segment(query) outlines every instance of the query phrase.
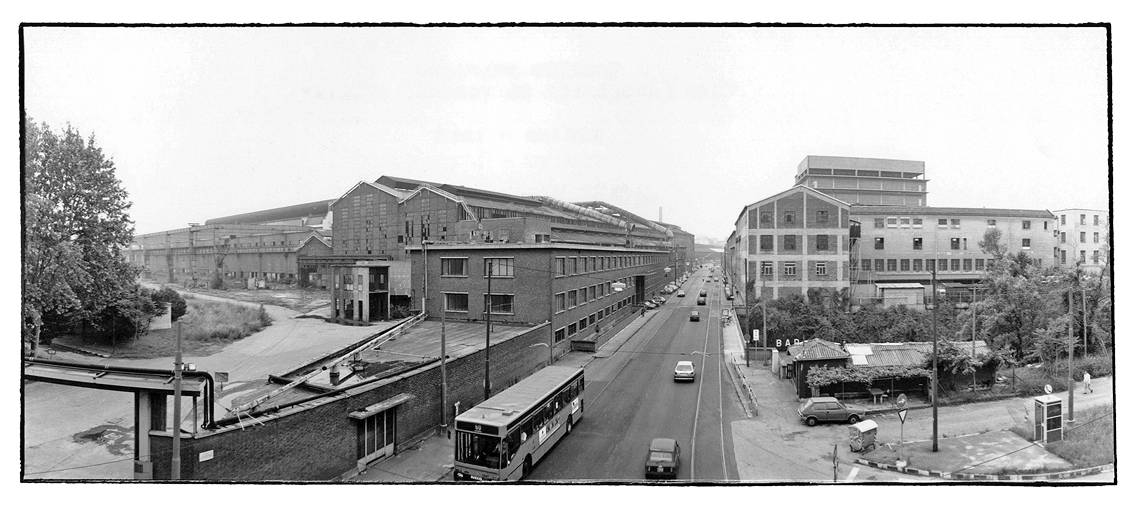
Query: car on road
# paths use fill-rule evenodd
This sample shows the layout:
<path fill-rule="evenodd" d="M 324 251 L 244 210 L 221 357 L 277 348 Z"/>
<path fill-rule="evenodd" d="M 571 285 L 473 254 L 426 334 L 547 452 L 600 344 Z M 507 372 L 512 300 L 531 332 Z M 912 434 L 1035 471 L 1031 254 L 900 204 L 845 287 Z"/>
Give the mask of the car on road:
<path fill-rule="evenodd" d="M 645 478 L 676 478 L 681 461 L 681 450 L 678 442 L 670 438 L 655 438 L 650 443 L 645 466 Z"/>
<path fill-rule="evenodd" d="M 697 305 L 706 305 L 707 301 L 706 297 L 702 296 L 697 299 Z"/>
<path fill-rule="evenodd" d="M 690 321 L 700 321 L 700 316 L 699 312 L 694 310 L 690 313 L 689 318 Z"/>
<path fill-rule="evenodd" d="M 647 309 L 655 309 L 660 305 L 650 301 L 643 301 L 642 305 Z"/>
<path fill-rule="evenodd" d="M 706 297 L 707 295 L 707 291 L 703 289 L 699 291 L 699 296 L 702 297 Z"/>
<path fill-rule="evenodd" d="M 677 361 L 674 371 L 674 381 L 695 381 L 695 368 L 692 361 Z"/>
<path fill-rule="evenodd" d="M 815 397 L 807 399 L 797 410 L 801 421 L 810 426 L 814 426 L 820 422 L 846 422 L 850 424 L 858 423 L 865 415 L 865 410 L 845 405 L 834 397 Z"/>
<path fill-rule="evenodd" d="M 659 305 L 663 305 L 666 301 L 666 300 L 668 300 L 663 297 L 659 296 L 654 296 L 651 300 Z"/>
<path fill-rule="evenodd" d="M 732 301 L 733 299 L 734 301 L 734 294 L 730 292 L 726 294 L 726 300 Z"/>
<path fill-rule="evenodd" d="M 685 297 L 685 292 L 684 290 L 680 290 L 677 292 L 677 296 L 680 297 Z"/>

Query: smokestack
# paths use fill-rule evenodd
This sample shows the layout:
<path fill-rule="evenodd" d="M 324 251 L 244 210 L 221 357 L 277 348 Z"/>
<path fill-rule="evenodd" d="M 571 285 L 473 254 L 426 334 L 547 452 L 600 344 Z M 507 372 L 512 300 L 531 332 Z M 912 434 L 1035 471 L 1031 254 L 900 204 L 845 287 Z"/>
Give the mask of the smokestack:
<path fill-rule="evenodd" d="M 659 218 L 658 220 L 659 222 L 663 222 L 663 206 L 659 206 Z"/>

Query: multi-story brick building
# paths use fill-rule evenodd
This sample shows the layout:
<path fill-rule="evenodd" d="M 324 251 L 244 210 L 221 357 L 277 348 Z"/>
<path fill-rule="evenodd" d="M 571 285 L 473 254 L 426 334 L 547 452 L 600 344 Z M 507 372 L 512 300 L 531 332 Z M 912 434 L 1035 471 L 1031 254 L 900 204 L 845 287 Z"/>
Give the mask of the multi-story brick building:
<path fill-rule="evenodd" d="M 1063 267 L 1070 267 L 1079 264 L 1088 272 L 1099 272 L 1107 263 L 1107 250 L 1109 226 L 1107 211 L 1081 208 L 1069 208 L 1055 211 L 1059 221 L 1056 228 L 1057 242 L 1057 263 Z"/>
<path fill-rule="evenodd" d="M 821 294 L 846 291 L 849 285 L 849 215 L 851 206 L 840 200 L 804 186 L 798 186 L 744 207 L 735 222 L 735 228 L 726 245 L 726 274 L 731 281 L 733 291 L 745 295 L 747 300 L 761 297 L 771 299 L 797 294 L 807 297 L 814 291 Z"/>
<path fill-rule="evenodd" d="M 427 287 L 427 317 L 480 322 L 486 315 L 488 284 L 486 272 L 490 268 L 490 310 L 492 322 L 533 325 L 553 320 L 551 340 L 556 355 L 568 350 L 570 341 L 595 337 L 597 333 L 632 313 L 632 309 L 663 287 L 673 277 L 665 270 L 670 264 L 670 251 L 603 246 L 556 244 L 431 244 L 426 247 L 429 271 L 425 279 L 422 259 L 424 248 L 408 247 L 406 253 L 411 259 L 414 297 L 422 297 L 424 282 Z"/>

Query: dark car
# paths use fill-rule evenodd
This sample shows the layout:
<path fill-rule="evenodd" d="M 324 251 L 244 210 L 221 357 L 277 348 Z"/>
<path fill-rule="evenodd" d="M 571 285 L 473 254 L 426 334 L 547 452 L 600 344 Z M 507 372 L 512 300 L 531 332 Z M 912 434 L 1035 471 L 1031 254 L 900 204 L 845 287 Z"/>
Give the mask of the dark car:
<path fill-rule="evenodd" d="M 692 321 L 700 321 L 700 315 L 698 311 L 693 311 L 690 313 L 689 320 Z"/>
<path fill-rule="evenodd" d="M 645 467 L 645 478 L 677 478 L 681 452 L 680 447 L 676 440 L 668 438 L 654 438 L 650 444 Z"/>
<path fill-rule="evenodd" d="M 703 289 L 699 291 L 699 296 L 702 297 L 706 297 L 707 295 L 707 291 Z"/>
<path fill-rule="evenodd" d="M 801 420 L 809 426 L 814 426 L 819 422 L 846 422 L 852 424 L 859 422 L 865 414 L 865 410 L 848 406 L 833 397 L 814 397 L 806 400 L 797 411 Z"/>

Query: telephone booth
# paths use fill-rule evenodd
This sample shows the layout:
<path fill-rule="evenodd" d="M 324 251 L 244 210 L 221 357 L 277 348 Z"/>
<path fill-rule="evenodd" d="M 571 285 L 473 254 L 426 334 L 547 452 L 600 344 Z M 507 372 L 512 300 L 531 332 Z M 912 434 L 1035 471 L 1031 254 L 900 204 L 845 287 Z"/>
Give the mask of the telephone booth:
<path fill-rule="evenodd" d="M 1052 395 L 1044 395 L 1034 398 L 1034 440 L 1050 443 L 1063 440 L 1062 399 Z"/>

